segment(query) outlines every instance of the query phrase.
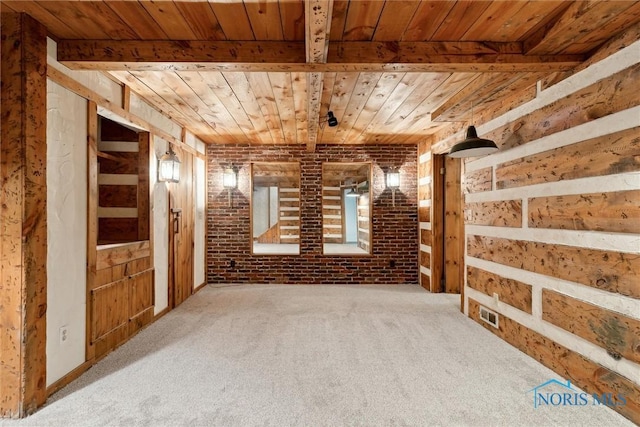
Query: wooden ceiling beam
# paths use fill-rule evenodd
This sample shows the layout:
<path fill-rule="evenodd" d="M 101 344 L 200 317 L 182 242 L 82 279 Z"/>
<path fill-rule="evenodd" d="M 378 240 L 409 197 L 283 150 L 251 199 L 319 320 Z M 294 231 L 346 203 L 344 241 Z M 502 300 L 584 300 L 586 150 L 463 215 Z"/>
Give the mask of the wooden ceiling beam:
<path fill-rule="evenodd" d="M 259 42 L 143 41 L 83 40 L 61 40 L 58 44 L 58 60 L 72 69 L 155 71 L 191 71 L 286 72 L 308 72 L 312 73 L 335 72 L 391 71 L 402 72 L 546 72 L 570 70 L 588 58 L 584 55 L 524 55 L 521 43 L 443 42 L 336 42 L 328 47 L 326 62 L 308 62 L 307 57 L 312 61 L 317 61 L 317 53 L 324 51 L 318 46 L 327 44 L 329 38 L 317 34 L 307 42 Z M 333 0 L 316 0 L 322 3 L 329 3 Z"/>
<path fill-rule="evenodd" d="M 331 21 L 333 5 L 333 0 L 311 0 L 305 2 L 305 54 L 306 62 L 310 64 L 323 64 L 327 62 L 329 33 L 331 28 Z M 324 76 L 322 72 L 313 72 L 309 74 L 307 81 L 308 134 L 307 149 L 314 152 L 318 136 L 320 115 Z"/>

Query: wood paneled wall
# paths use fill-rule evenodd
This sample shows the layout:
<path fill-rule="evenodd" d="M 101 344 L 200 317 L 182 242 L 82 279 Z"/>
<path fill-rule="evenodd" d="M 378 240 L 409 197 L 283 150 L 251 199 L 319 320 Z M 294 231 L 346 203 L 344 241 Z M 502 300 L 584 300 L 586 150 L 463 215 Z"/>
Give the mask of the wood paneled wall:
<path fill-rule="evenodd" d="M 89 290 L 89 311 L 88 328 L 89 346 L 93 347 L 93 354 L 97 360 L 125 341 L 153 320 L 153 273 L 149 241 L 145 241 L 111 247 L 99 248 L 97 252 L 96 277 L 93 283 L 93 288 Z"/>
<path fill-rule="evenodd" d="M 636 423 L 640 423 L 640 253 L 638 246 L 640 217 L 640 122 L 640 98 L 637 90 L 626 89 L 640 81 L 640 69 L 636 50 L 628 48 L 541 92 L 536 99 L 496 120 L 497 125 L 482 136 L 494 138 L 501 148 L 498 154 L 467 162 L 464 179 L 466 238 L 466 302 L 468 315 L 489 330 L 557 372 L 589 393 L 623 395 L 627 403 L 611 407 Z M 499 329 L 480 320 L 478 311 L 481 305 L 499 313 Z"/>
<path fill-rule="evenodd" d="M 46 317 L 47 297 L 46 293 L 47 273 L 46 153 L 46 73 L 47 69 L 46 50 L 46 29 L 26 15 L 2 12 L 0 57 L 2 81 L 1 102 L 0 178 L 2 182 L 0 193 L 0 358 L 0 417 L 21 417 L 31 413 L 46 400 Z"/>

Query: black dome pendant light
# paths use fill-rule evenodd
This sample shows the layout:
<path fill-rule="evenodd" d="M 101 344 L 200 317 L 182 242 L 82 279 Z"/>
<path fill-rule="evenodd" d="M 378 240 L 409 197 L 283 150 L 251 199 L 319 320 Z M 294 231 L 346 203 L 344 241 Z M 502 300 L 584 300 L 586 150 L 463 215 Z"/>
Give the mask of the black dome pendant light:
<path fill-rule="evenodd" d="M 478 157 L 494 153 L 498 151 L 498 148 L 494 141 L 478 137 L 475 126 L 471 125 L 467 128 L 466 138 L 462 141 L 457 143 L 450 149 L 449 156 L 453 158 Z M 472 107 L 472 122 L 473 120 L 473 105 Z"/>

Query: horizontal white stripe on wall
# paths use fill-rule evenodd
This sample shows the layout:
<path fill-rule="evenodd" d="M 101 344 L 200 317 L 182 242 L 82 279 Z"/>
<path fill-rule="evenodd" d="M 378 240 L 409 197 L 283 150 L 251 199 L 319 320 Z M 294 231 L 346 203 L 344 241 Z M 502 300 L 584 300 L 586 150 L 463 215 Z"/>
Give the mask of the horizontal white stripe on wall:
<path fill-rule="evenodd" d="M 280 198 L 280 201 L 283 202 L 295 202 L 299 201 L 299 198 Z"/>
<path fill-rule="evenodd" d="M 634 363 L 624 358 L 617 361 L 607 354 L 606 350 L 565 330 L 521 311 L 507 304 L 498 302 L 497 305 L 493 298 L 474 289 L 465 286 L 465 298 L 471 298 L 477 301 L 481 304 L 495 311 L 512 319 L 526 327 L 536 331 L 563 346 L 582 355 L 586 355 L 591 360 L 609 369 L 619 373 L 628 378 L 640 378 L 640 365 Z"/>
<path fill-rule="evenodd" d="M 339 205 L 331 205 L 323 204 L 323 209 L 329 209 L 340 210 L 341 208 L 341 206 Z"/>
<path fill-rule="evenodd" d="M 431 223 L 429 222 L 420 222 L 419 224 L 420 230 L 431 230 Z"/>
<path fill-rule="evenodd" d="M 340 219 L 342 218 L 341 215 L 323 215 L 323 218 L 328 219 Z"/>
<path fill-rule="evenodd" d="M 299 207 L 280 207 L 280 211 L 298 211 L 300 210 Z"/>
<path fill-rule="evenodd" d="M 604 177 L 600 176 L 559 181 L 552 183 L 542 183 L 533 185 L 484 192 L 465 194 L 465 202 L 469 203 L 508 200 L 539 197 L 544 197 L 590 193 L 600 193 L 640 189 L 640 172 L 631 172 L 623 174 L 613 175 Z"/>
<path fill-rule="evenodd" d="M 298 221 L 299 219 L 299 217 L 297 216 L 281 216 L 280 219 L 282 221 Z"/>
<path fill-rule="evenodd" d="M 427 199 L 429 200 L 420 200 L 419 203 L 419 207 L 430 207 L 431 205 L 431 199 Z"/>
<path fill-rule="evenodd" d="M 331 191 L 339 191 L 342 189 L 339 187 L 324 187 L 323 185 L 322 189 L 324 190 Z"/>
<path fill-rule="evenodd" d="M 339 196 L 323 196 L 322 198 L 326 200 L 341 200 L 341 197 Z"/>
<path fill-rule="evenodd" d="M 135 174 L 98 174 L 98 185 L 138 185 L 139 177 Z"/>
<path fill-rule="evenodd" d="M 280 192 L 289 193 L 298 193 L 300 192 L 299 188 L 280 188 L 279 190 Z"/>
<path fill-rule="evenodd" d="M 358 228 L 358 231 L 361 233 L 368 234 L 370 233 L 369 229 L 365 228 Z"/>
<path fill-rule="evenodd" d="M 137 208 L 132 208 L 110 207 L 98 207 L 97 213 L 99 218 L 138 218 L 138 212 Z"/>
<path fill-rule="evenodd" d="M 432 179 L 431 176 L 427 176 L 419 179 L 419 185 L 427 185 L 431 184 Z"/>
<path fill-rule="evenodd" d="M 105 152 L 139 152 L 139 142 L 123 141 L 98 141 L 98 150 Z"/>
<path fill-rule="evenodd" d="M 508 239 L 513 239 L 551 244 L 564 245 L 609 251 L 623 252 L 634 254 L 640 254 L 640 248 L 638 235 L 632 234 L 600 232 L 594 231 L 572 230 L 540 229 L 526 228 L 514 230 L 513 228 L 476 225 L 466 225 L 465 230 L 467 235 L 476 235 Z"/>
<path fill-rule="evenodd" d="M 327 233 L 322 235 L 324 236 L 322 237 L 327 238 L 341 238 L 342 236 L 342 234 L 339 234 Z"/>
<path fill-rule="evenodd" d="M 326 224 L 322 227 L 329 229 L 342 229 L 342 225 L 338 224 Z"/>
<path fill-rule="evenodd" d="M 427 151 L 419 156 L 419 162 L 420 164 L 428 162 L 431 160 L 431 151 Z"/>
<path fill-rule="evenodd" d="M 280 226 L 280 229 L 283 230 L 296 230 L 300 228 L 299 226 Z"/>
<path fill-rule="evenodd" d="M 534 297 L 532 309 L 534 317 L 541 318 L 542 313 L 541 304 L 541 289 L 544 288 L 556 291 L 581 300 L 625 315 L 640 320 L 640 300 L 615 293 L 602 290 L 581 284 L 564 280 L 493 262 L 467 256 L 466 265 L 494 273 L 506 278 L 520 281 L 532 285 Z"/>
<path fill-rule="evenodd" d="M 299 237 L 299 235 L 281 235 L 280 238 L 283 239 L 298 239 Z"/>
<path fill-rule="evenodd" d="M 420 272 L 430 277 L 431 275 L 431 270 L 429 268 L 422 266 L 420 266 Z"/>
<path fill-rule="evenodd" d="M 422 252 L 431 253 L 431 246 L 428 246 L 424 244 L 420 244 L 420 249 Z"/>
<path fill-rule="evenodd" d="M 573 144 L 579 142 L 639 126 L 640 105 L 632 108 L 608 115 L 541 138 L 507 150 L 469 162 L 465 166 L 466 173 L 503 163 Z"/>

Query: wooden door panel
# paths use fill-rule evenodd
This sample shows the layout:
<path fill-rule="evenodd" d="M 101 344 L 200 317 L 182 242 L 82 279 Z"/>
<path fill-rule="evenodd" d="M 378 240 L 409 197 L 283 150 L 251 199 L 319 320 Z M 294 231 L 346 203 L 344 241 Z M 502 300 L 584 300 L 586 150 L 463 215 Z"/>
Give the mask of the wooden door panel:
<path fill-rule="evenodd" d="M 128 322 L 129 317 L 127 300 L 128 298 L 127 279 L 123 279 L 100 287 L 91 291 L 91 295 L 92 343 L 103 338 L 112 331 Z"/>

